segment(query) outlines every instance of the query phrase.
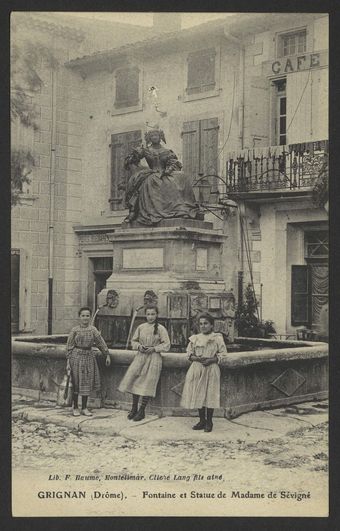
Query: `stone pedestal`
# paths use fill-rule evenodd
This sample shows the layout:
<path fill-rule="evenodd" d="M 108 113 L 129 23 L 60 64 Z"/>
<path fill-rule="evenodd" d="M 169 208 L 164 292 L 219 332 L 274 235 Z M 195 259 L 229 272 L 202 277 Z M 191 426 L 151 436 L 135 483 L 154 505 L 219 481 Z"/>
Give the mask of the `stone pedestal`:
<path fill-rule="evenodd" d="M 151 302 L 157 303 L 159 310 L 159 321 L 168 327 L 173 349 L 182 351 L 190 334 L 197 331 L 195 317 L 203 311 L 209 311 L 216 319 L 215 329 L 221 331 L 232 340 L 233 335 L 234 298 L 232 293 L 228 292 L 221 274 L 221 247 L 225 237 L 222 233 L 213 229 L 211 223 L 193 220 L 169 220 L 161 222 L 157 227 L 133 227 L 117 229 L 110 236 L 113 246 L 113 273 L 107 281 L 107 288 L 98 295 L 99 310 L 97 318 L 104 337 L 110 345 L 118 347 L 123 346 L 127 339 L 133 311 L 139 309 L 134 325 L 134 329 L 144 318 L 143 306 Z"/>

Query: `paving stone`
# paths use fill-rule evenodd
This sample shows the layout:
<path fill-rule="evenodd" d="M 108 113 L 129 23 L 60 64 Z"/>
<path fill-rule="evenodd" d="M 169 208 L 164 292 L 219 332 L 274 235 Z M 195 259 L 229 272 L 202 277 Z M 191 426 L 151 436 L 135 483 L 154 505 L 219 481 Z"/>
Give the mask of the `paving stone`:
<path fill-rule="evenodd" d="M 287 413 L 287 408 L 279 408 L 275 410 L 250 412 L 232 420 L 220 418 L 214 418 L 214 430 L 210 433 L 192 430 L 192 425 L 196 422 L 196 418 L 188 417 L 160 417 L 148 415 L 143 421 L 135 422 L 127 420 L 127 411 L 112 409 L 93 409 L 93 417 L 72 417 L 72 408 L 59 408 L 46 406 L 42 407 L 26 406 L 13 411 L 13 418 L 29 421 L 28 431 L 33 431 L 39 428 L 39 422 L 44 423 L 48 433 L 54 437 L 66 430 L 80 432 L 122 437 L 135 441 L 145 440 L 154 442 L 169 441 L 242 441 L 251 442 L 272 439 L 308 426 L 316 426 L 327 421 L 328 417 L 328 410 L 321 410 L 314 414 Z M 308 403 L 303 411 L 308 411 Z M 54 430 L 53 426 L 60 426 Z M 302 412 L 303 405 L 299 406 Z"/>
<path fill-rule="evenodd" d="M 305 408 L 299 405 L 299 408 L 295 409 L 290 407 L 289 408 L 274 410 L 270 412 L 264 412 L 268 415 L 269 414 L 280 418 L 280 422 L 282 422 L 282 419 L 289 419 L 288 422 L 291 422 L 292 427 L 290 431 L 294 430 L 293 423 L 296 421 L 300 423 L 299 428 L 306 425 L 315 426 L 319 424 L 328 420 L 328 410 L 317 410 L 310 407 L 307 403 Z"/>
<path fill-rule="evenodd" d="M 85 433 L 96 433 L 101 434 L 106 433 L 112 435 L 120 435 L 127 429 L 135 430 L 141 426 L 151 423 L 158 420 L 158 416 L 148 416 L 143 420 L 137 423 L 127 419 L 127 412 L 123 411 L 116 411 L 115 413 L 107 414 L 107 418 L 103 418 L 104 414 L 100 417 L 97 415 L 88 419 L 80 425 L 80 429 Z"/>

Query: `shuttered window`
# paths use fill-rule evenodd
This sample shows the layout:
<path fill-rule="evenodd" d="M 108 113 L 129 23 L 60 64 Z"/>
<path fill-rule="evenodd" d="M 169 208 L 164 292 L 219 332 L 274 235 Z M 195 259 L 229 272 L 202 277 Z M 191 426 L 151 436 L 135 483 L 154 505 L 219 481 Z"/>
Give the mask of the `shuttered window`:
<path fill-rule="evenodd" d="M 115 75 L 116 81 L 115 108 L 129 107 L 134 106 L 138 104 L 139 100 L 139 69 L 136 67 L 124 68 L 117 70 Z"/>
<path fill-rule="evenodd" d="M 308 326 L 309 322 L 309 298 L 308 294 L 309 290 L 309 282 L 308 267 L 305 265 L 292 265 L 292 286 L 291 309 L 291 320 L 293 326 Z"/>
<path fill-rule="evenodd" d="M 125 194 L 124 188 L 125 189 L 130 173 L 124 169 L 124 161 L 126 157 L 132 149 L 140 145 L 142 141 L 141 130 L 115 134 L 111 135 L 111 193 L 110 200 L 111 210 L 120 210 L 125 208 L 124 200 Z"/>
<path fill-rule="evenodd" d="M 198 174 L 209 175 L 216 175 L 218 172 L 218 118 L 213 118 L 209 119 L 186 122 L 183 125 L 182 139 L 183 143 L 183 171 L 192 177 L 193 181 L 198 178 Z M 212 176 L 208 181 L 213 184 L 213 188 L 217 186 Z"/>
<path fill-rule="evenodd" d="M 189 54 L 188 58 L 188 62 L 187 94 L 193 94 L 213 90 L 215 87 L 215 72 L 216 52 L 214 48 L 211 49 L 203 50 Z"/>

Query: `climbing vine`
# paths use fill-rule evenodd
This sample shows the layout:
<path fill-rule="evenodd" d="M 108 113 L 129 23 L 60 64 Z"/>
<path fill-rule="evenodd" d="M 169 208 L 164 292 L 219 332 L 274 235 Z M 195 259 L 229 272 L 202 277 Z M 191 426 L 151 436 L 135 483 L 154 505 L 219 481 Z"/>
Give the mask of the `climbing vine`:
<path fill-rule="evenodd" d="M 36 94 L 40 92 L 43 82 L 40 73 L 43 61 L 48 68 L 55 69 L 58 67 L 58 62 L 50 49 L 45 45 L 36 41 L 25 40 L 18 39 L 18 32 L 14 23 L 11 29 L 12 33 L 11 56 L 11 71 L 10 108 L 12 128 L 23 126 L 37 132 L 39 129 L 38 121 L 39 115 L 37 106 L 34 102 Z M 12 207 L 20 202 L 20 196 L 24 183 L 30 184 L 30 178 L 34 165 L 34 157 L 32 152 L 28 149 L 20 146 L 12 145 L 11 154 L 11 201 Z"/>

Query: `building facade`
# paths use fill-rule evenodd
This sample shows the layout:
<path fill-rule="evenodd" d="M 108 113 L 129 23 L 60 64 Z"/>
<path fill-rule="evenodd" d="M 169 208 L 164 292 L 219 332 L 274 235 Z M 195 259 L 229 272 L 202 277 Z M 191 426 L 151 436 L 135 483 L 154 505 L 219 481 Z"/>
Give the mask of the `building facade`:
<path fill-rule="evenodd" d="M 108 235 L 125 219 L 124 188 L 128 175 L 124 168 L 124 159 L 131 148 L 141 143 L 148 127 L 157 122 L 164 131 L 167 144 L 177 155 L 194 182 L 203 176 L 210 187 L 206 217 L 224 237 L 222 258 L 225 284 L 236 293 L 248 282 L 252 283 L 260 304 L 262 318 L 274 321 L 277 334 L 294 334 L 298 326 L 317 327 L 321 309 L 327 305 L 328 251 L 327 212 L 311 200 L 316 178 L 327 165 L 328 141 L 327 105 L 328 91 L 328 18 L 321 14 L 244 14 L 186 29 L 147 35 L 102 47 L 90 41 L 96 53 L 88 53 L 90 45 L 80 48 L 73 36 L 61 46 L 60 67 L 56 73 L 46 72 L 46 82 L 38 98 L 41 109 L 39 129 L 30 139 L 36 162 L 31 185 L 21 205 L 13 209 L 13 298 L 14 332 L 47 333 L 48 291 L 49 279 L 53 280 L 52 332 L 66 333 L 76 321 L 78 307 L 84 303 L 96 308 L 96 298 L 112 274 L 115 254 Z M 237 204 L 239 209 L 224 209 L 217 200 L 227 193 Z"/>

